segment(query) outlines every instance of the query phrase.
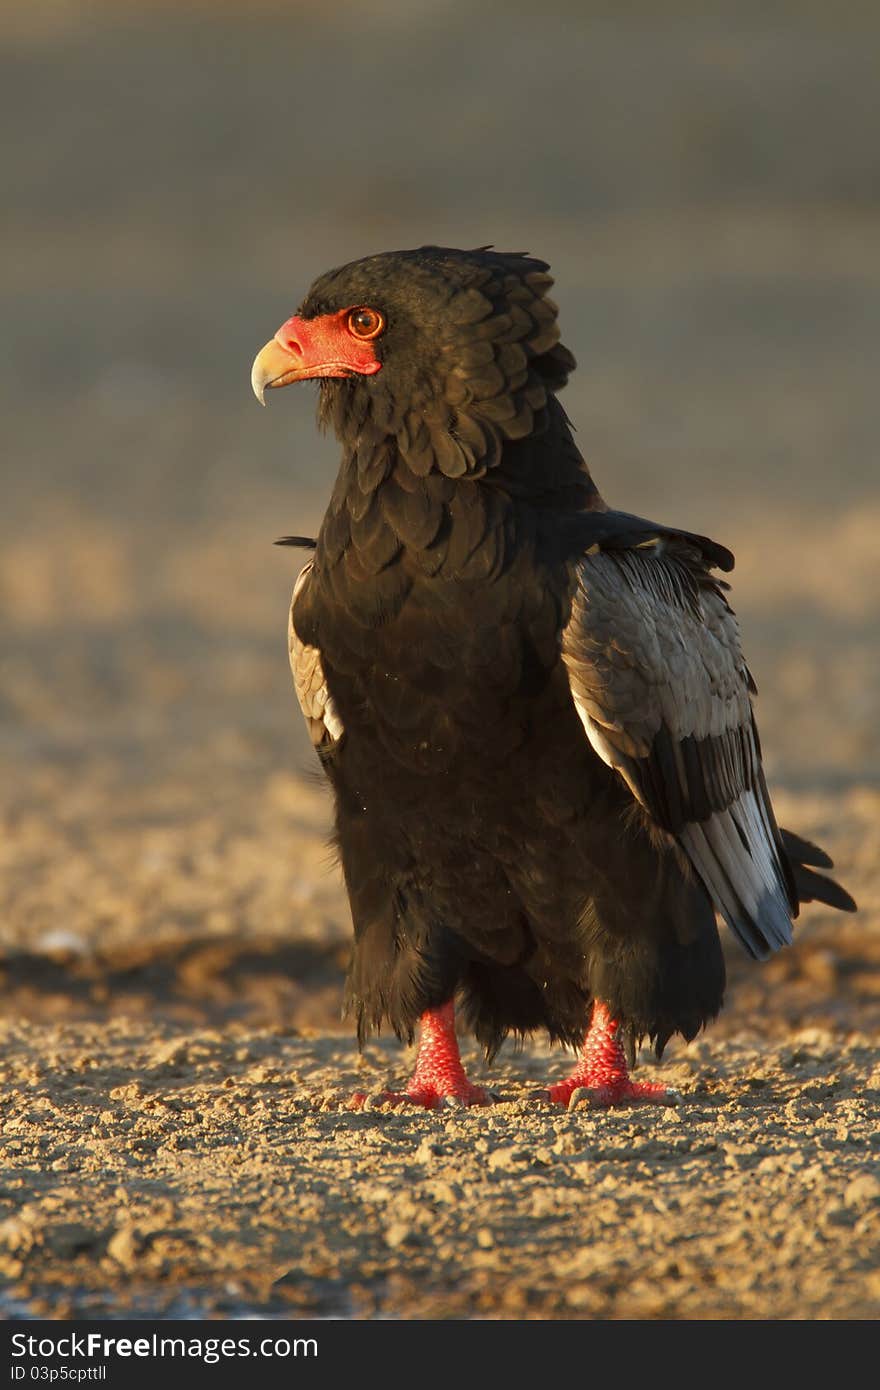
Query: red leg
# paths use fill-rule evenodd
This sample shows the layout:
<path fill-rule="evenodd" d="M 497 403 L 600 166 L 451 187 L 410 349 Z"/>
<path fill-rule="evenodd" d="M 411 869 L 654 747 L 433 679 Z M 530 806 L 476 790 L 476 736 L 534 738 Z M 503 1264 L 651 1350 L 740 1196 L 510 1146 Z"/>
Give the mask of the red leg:
<path fill-rule="evenodd" d="M 675 1094 L 660 1084 L 634 1082 L 630 1080 L 625 1057 L 618 1035 L 619 1025 L 611 1016 L 607 1006 L 596 1000 L 592 1017 L 574 1072 L 563 1081 L 549 1086 L 546 1092 L 550 1100 L 567 1105 L 575 1091 L 583 1089 L 590 1093 L 588 1098 L 592 1104 L 605 1106 L 634 1101 L 669 1103 L 675 1100 Z"/>
<path fill-rule="evenodd" d="M 451 1101 L 467 1106 L 489 1104 L 489 1096 L 483 1088 L 472 1085 L 467 1078 L 460 1057 L 454 1022 L 454 1002 L 450 1000 L 439 1008 L 427 1011 L 420 1019 L 421 1031 L 415 1071 L 405 1092 L 383 1092 L 375 1098 L 381 1102 L 395 1104 L 415 1103 L 428 1109 L 439 1108 Z M 362 1108 L 367 1098 L 364 1093 L 355 1093 L 350 1108 Z"/>

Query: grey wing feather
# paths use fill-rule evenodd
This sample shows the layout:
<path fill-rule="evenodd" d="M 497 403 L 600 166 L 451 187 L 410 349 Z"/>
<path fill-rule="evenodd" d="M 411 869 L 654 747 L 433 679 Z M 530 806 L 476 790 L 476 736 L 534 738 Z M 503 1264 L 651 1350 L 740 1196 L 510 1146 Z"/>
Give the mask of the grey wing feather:
<path fill-rule="evenodd" d="M 297 599 L 307 582 L 314 564 L 310 560 L 302 569 L 295 584 L 290 607 L 288 627 L 288 640 L 289 658 L 296 694 L 308 727 L 310 736 L 316 747 L 336 742 L 342 737 L 344 727 L 326 683 L 320 649 L 303 642 L 296 633 L 293 614 Z"/>
<path fill-rule="evenodd" d="M 736 618 L 699 555 L 685 545 L 666 539 L 623 550 L 597 550 L 579 561 L 571 618 L 563 636 L 563 656 L 575 705 L 594 751 L 620 775 L 653 822 L 678 841 L 723 917 L 750 954 L 762 959 L 791 940 L 797 898 L 764 780 L 750 697 L 754 687 L 741 652 Z"/>

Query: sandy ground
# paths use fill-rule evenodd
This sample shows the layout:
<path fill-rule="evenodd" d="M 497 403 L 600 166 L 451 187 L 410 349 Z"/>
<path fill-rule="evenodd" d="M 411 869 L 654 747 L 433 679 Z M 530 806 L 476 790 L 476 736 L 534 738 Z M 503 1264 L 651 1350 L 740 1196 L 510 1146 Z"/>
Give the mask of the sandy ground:
<path fill-rule="evenodd" d="M 877 584 L 880 292 L 875 7 L 704 5 L 631 5 L 626 25 L 604 4 L 487 5 L 484 20 L 460 0 L 424 6 L 258 6 L 84 7 L 62 1 L 21 11 L 0 39 L 0 101 L 10 104 L 0 265 L 4 445 L 0 539 L 0 1111 L 0 1311 L 10 1317 L 106 1314 L 439 1317 L 870 1318 L 880 1314 L 880 592 Z M 274 535 L 315 527 L 332 483 L 335 448 L 315 435 L 308 392 L 286 394 L 260 414 L 246 385 L 251 357 L 328 262 L 424 240 L 522 245 L 553 260 L 565 334 L 582 364 L 565 399 L 602 487 L 616 504 L 712 534 L 737 552 L 734 599 L 761 694 L 757 712 L 779 820 L 826 846 L 862 908 L 856 919 L 806 910 L 793 948 L 759 969 L 731 950 L 728 1008 L 699 1042 L 642 1067 L 681 1091 L 676 1107 L 561 1114 L 528 1096 L 568 1061 L 540 1043 L 503 1051 L 488 1076 L 501 1098 L 489 1111 L 348 1113 L 345 1096 L 405 1079 L 411 1058 L 382 1038 L 359 1056 L 339 1012 L 350 924 L 326 842 L 328 814 L 286 672 L 286 607 L 297 558 L 270 548 Z"/>
<path fill-rule="evenodd" d="M 489 1112 L 351 1114 L 336 1108 L 340 1092 L 398 1073 L 399 1061 L 385 1048 L 370 1048 L 358 1069 L 347 1041 L 235 1028 L 187 1029 L 118 1020 L 109 1025 L 7 1025 L 2 1038 L 16 1060 L 3 1070 L 3 1208 L 11 1213 L 0 1225 L 6 1309 L 53 1316 L 107 1315 L 120 1310 L 166 1316 L 266 1314 L 338 1317 L 876 1317 L 880 1307 L 880 1177 L 878 1173 L 880 1055 L 871 1037 L 819 1029 L 791 1030 L 784 1043 L 731 1040 L 701 1045 L 663 1071 L 686 1094 L 679 1107 L 558 1114 L 526 1097 L 545 1073 L 546 1058 L 532 1050 L 492 1074 L 504 1098 Z"/>

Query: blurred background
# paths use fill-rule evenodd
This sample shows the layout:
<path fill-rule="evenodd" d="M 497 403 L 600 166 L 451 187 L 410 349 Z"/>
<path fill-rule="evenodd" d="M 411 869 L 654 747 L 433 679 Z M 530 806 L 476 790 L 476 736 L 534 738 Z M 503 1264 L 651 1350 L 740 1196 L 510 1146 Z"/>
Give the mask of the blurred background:
<path fill-rule="evenodd" d="M 5 9 L 0 40 L 4 207 L 0 269 L 4 441 L 0 514 L 0 818 L 0 946 L 11 1007 L 40 1015 L 122 1008 L 200 1018 L 205 1011 L 305 1026 L 335 1019 L 348 913 L 325 843 L 328 816 L 289 681 L 284 629 L 298 556 L 270 545 L 276 535 L 317 527 L 335 474 L 336 443 L 316 435 L 311 387 L 281 394 L 260 412 L 248 388 L 251 359 L 324 268 L 375 251 L 432 242 L 529 250 L 553 263 L 564 338 L 580 364 L 564 399 L 596 478 L 612 504 L 711 534 L 738 554 L 733 597 L 761 694 L 758 717 L 780 818 L 831 845 L 850 884 L 877 906 L 880 646 L 880 390 L 880 8 L 866 3 L 549 0 L 536 4 L 429 0 L 83 3 L 44 2 Z"/>

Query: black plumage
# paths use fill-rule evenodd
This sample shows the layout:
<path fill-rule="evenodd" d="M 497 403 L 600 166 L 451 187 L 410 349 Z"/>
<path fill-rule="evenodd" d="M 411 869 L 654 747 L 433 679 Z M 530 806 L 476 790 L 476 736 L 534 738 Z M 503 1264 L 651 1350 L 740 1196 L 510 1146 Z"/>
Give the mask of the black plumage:
<path fill-rule="evenodd" d="M 324 275 L 313 287 L 291 325 L 333 325 L 353 306 L 372 306 L 383 318 L 368 376 L 355 369 L 321 379 L 319 417 L 340 436 L 344 456 L 312 558 L 297 583 L 291 614 L 291 654 L 300 700 L 336 801 L 336 834 L 353 916 L 355 940 L 345 999 L 361 1036 L 385 1023 L 409 1040 L 421 1015 L 456 997 L 467 1023 L 491 1055 L 507 1034 L 545 1029 L 553 1039 L 581 1043 L 593 1000 L 602 1000 L 632 1039 L 650 1038 L 659 1052 L 673 1032 L 690 1039 L 721 1007 L 725 982 L 717 913 L 756 957 L 787 943 L 800 901 L 816 899 L 850 911 L 850 896 L 815 869 L 831 866 L 823 852 L 776 826 L 764 778 L 738 629 L 715 569 L 730 570 L 731 553 L 710 539 L 608 509 L 595 487 L 557 396 L 575 362 L 560 340 L 547 265 L 526 255 L 428 248 L 367 258 Z"/>

